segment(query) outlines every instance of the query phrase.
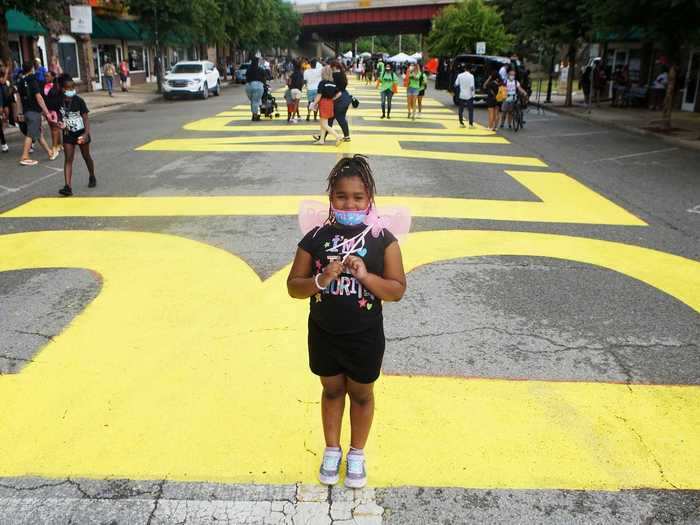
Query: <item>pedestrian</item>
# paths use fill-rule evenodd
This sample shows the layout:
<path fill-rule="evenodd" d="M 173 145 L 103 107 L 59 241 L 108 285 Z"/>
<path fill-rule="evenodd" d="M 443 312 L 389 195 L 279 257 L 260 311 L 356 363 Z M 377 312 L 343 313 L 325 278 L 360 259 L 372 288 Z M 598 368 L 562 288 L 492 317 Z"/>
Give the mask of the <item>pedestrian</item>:
<path fill-rule="evenodd" d="M 72 179 L 73 165 L 76 144 L 79 148 L 89 173 L 88 187 L 93 188 L 97 185 L 93 160 L 90 153 L 91 136 L 88 115 L 89 111 L 83 99 L 77 95 L 74 82 L 71 77 L 66 77 L 63 83 L 63 99 L 59 108 L 60 116 L 60 121 L 59 125 L 63 131 L 64 153 L 64 172 L 65 186 L 58 192 L 64 196 L 72 196 Z"/>
<path fill-rule="evenodd" d="M 507 80 L 508 78 L 508 73 L 511 68 L 509 64 L 503 64 L 499 69 L 498 73 L 501 81 L 504 85 Z"/>
<path fill-rule="evenodd" d="M 651 95 L 651 104 L 649 109 L 656 110 L 660 107 L 663 107 L 663 102 L 666 92 L 668 84 L 668 67 L 663 66 L 660 74 L 655 79 L 652 85 Z"/>
<path fill-rule="evenodd" d="M 112 63 L 109 57 L 106 57 L 106 62 L 103 68 L 103 76 L 105 83 L 105 88 L 108 92 L 109 96 L 112 97 L 113 95 L 113 85 L 114 77 L 116 74 L 116 68 Z"/>
<path fill-rule="evenodd" d="M 336 119 L 343 132 L 343 139 L 346 143 L 351 141 L 348 121 L 347 120 L 347 112 L 352 102 L 352 97 L 347 90 L 348 82 L 347 77 L 342 64 L 340 61 L 334 61 L 332 65 L 333 77 L 333 82 L 335 83 L 339 93 L 339 97 L 334 100 L 334 117 L 329 120 L 329 126 L 333 127 L 333 121 Z"/>
<path fill-rule="evenodd" d="M 50 60 L 48 69 L 54 74 L 54 79 L 58 79 L 63 74 L 63 70 L 60 64 L 58 56 L 53 55 Z"/>
<path fill-rule="evenodd" d="M 495 131 L 498 123 L 499 105 L 497 98 L 500 85 L 500 77 L 497 71 L 493 70 L 483 84 L 483 88 L 486 94 L 486 98 L 485 102 L 487 107 L 488 115 L 488 129 L 491 131 Z"/>
<path fill-rule="evenodd" d="M 468 110 L 469 127 L 474 128 L 474 96 L 475 92 L 474 77 L 467 67 L 463 67 L 462 72 L 456 77 L 454 87 L 458 88 L 459 118 L 460 126 L 465 127 L 463 115 L 465 106 Z"/>
<path fill-rule="evenodd" d="M 505 100 L 502 104 L 502 114 L 500 127 L 503 128 L 507 115 L 508 127 L 512 129 L 512 118 L 514 106 L 518 100 L 519 96 L 527 97 L 527 93 L 522 88 L 518 80 L 516 80 L 515 73 L 515 69 L 510 69 L 508 79 L 505 85 L 507 95 Z"/>
<path fill-rule="evenodd" d="M 381 76 L 376 80 L 379 86 L 380 92 L 381 108 L 382 112 L 381 119 L 385 118 L 390 119 L 391 108 L 391 104 L 393 96 L 398 90 L 398 84 L 399 78 L 393 71 L 393 67 L 391 63 L 387 63 L 384 68 Z"/>
<path fill-rule="evenodd" d="M 119 73 L 121 89 L 122 92 L 128 92 L 128 82 L 130 74 L 128 62 L 123 58 L 119 65 Z"/>
<path fill-rule="evenodd" d="M 34 60 L 34 75 L 39 84 L 41 88 L 46 80 L 45 76 L 48 70 L 47 68 L 43 66 L 40 58 L 36 57 Z"/>
<path fill-rule="evenodd" d="M 311 106 L 317 96 L 318 87 L 321 80 L 321 71 L 322 67 L 315 57 L 309 62 L 309 68 L 305 70 L 303 74 L 304 82 L 306 84 L 307 92 L 307 101 L 308 99 L 306 122 L 310 121 Z M 318 110 L 314 110 L 314 121 L 316 121 L 318 117 Z"/>
<path fill-rule="evenodd" d="M 422 86 L 423 76 L 417 65 L 411 64 L 408 68 L 406 75 L 407 75 L 407 92 L 408 114 L 408 118 L 415 120 L 416 118 L 417 104 L 418 95 Z"/>
<path fill-rule="evenodd" d="M 380 228 L 375 237 L 363 222 L 374 209 L 375 183 L 371 169 L 365 157 L 357 155 L 339 160 L 328 176 L 329 216 L 325 224 L 308 232 L 300 242 L 287 282 L 290 297 L 310 300 L 310 313 L 308 321 L 308 353 L 310 370 L 321 379 L 321 414 L 326 445 L 319 473 L 321 484 L 334 485 L 338 482 L 342 455 L 340 435 L 346 395 L 350 397 L 350 422 L 352 430 L 346 470 L 345 485 L 350 488 L 362 488 L 368 482 L 364 451 L 370 432 L 374 411 L 373 387 L 380 374 L 385 345 L 383 325 L 382 301 L 399 301 L 405 292 L 406 282 L 400 249 L 396 238 L 390 231 Z"/>
<path fill-rule="evenodd" d="M 581 77 L 579 81 L 579 86 L 583 93 L 584 97 L 584 105 L 589 108 L 591 101 L 591 90 L 592 84 L 593 66 L 590 64 L 584 68 Z"/>
<path fill-rule="evenodd" d="M 333 80 L 333 73 L 330 66 L 324 66 L 321 71 L 321 81 L 318 86 L 318 92 L 313 103 L 314 111 L 318 111 L 319 115 L 320 128 L 320 132 L 319 136 L 314 136 L 314 144 L 319 145 L 325 144 L 325 139 L 328 134 L 334 135 L 336 146 L 341 144 L 343 140 L 330 125 L 329 121 L 334 118 L 334 101 L 340 97 L 340 93 L 336 85 Z"/>
<path fill-rule="evenodd" d="M 266 75 L 265 70 L 258 65 L 259 58 L 254 56 L 251 60 L 250 64 L 246 72 L 246 93 L 251 105 L 252 121 L 260 121 L 260 107 L 264 89 L 264 83 L 266 79 Z"/>
<path fill-rule="evenodd" d="M 290 90 L 290 97 L 292 101 L 291 112 L 291 117 L 290 119 L 289 108 L 288 106 L 288 122 L 297 123 L 300 117 L 299 110 L 299 105 L 302 95 L 302 91 L 304 83 L 304 77 L 301 66 L 298 62 L 295 62 L 293 71 L 289 79 L 288 85 Z"/>
<path fill-rule="evenodd" d="M 418 114 L 422 113 L 422 106 L 423 98 L 425 95 L 428 85 L 427 81 L 428 77 L 423 68 L 420 64 L 417 64 L 417 67 L 420 72 L 421 76 L 420 85 L 420 90 L 417 98 Z"/>
<path fill-rule="evenodd" d="M 61 145 L 61 130 L 59 127 L 59 121 L 58 116 L 63 96 L 59 78 L 55 77 L 53 72 L 49 70 L 46 74 L 46 81 L 43 86 L 42 92 L 46 106 L 52 118 L 48 121 L 51 138 L 51 150 L 56 154 L 60 153 Z"/>
<path fill-rule="evenodd" d="M 7 153 L 9 150 L 4 133 L 4 127 L 6 122 L 9 122 L 10 112 L 12 101 L 11 89 L 8 78 L 9 74 L 9 68 L 0 61 L 0 149 L 3 153 Z"/>
<path fill-rule="evenodd" d="M 50 149 L 42 133 L 42 113 L 50 122 L 51 116 L 42 96 L 41 88 L 38 81 L 32 71 L 33 67 L 30 61 L 24 63 L 17 87 L 19 95 L 16 115 L 21 129 L 25 136 L 20 164 L 24 166 L 33 166 L 37 164 L 36 160 L 30 158 L 30 153 L 33 141 L 38 141 L 46 152 L 50 161 L 54 160 L 59 154 Z"/>

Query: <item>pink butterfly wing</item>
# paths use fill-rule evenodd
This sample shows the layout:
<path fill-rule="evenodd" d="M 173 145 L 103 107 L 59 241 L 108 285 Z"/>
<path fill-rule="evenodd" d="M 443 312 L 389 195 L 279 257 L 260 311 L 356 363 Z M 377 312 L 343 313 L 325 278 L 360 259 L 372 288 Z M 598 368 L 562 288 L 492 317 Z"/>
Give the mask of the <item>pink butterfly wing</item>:
<path fill-rule="evenodd" d="M 409 233 L 411 224 L 411 216 L 410 209 L 403 207 L 380 207 L 378 210 L 378 214 L 381 218 L 384 228 L 388 229 L 392 234 L 398 237 L 404 237 Z"/>
<path fill-rule="evenodd" d="M 304 200 L 300 202 L 298 219 L 300 228 L 303 235 L 304 235 L 316 227 L 322 227 L 328 216 L 328 205 L 317 201 L 308 200 Z"/>

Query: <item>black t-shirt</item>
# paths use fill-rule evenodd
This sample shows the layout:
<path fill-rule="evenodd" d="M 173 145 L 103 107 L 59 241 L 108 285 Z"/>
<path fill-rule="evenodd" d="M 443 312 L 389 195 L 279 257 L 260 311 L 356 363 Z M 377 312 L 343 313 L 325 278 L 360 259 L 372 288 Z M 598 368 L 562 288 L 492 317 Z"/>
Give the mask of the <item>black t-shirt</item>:
<path fill-rule="evenodd" d="M 36 99 L 37 94 L 41 95 L 41 89 L 39 83 L 34 74 L 30 74 L 22 77 L 18 82 L 18 92 L 19 92 L 23 108 L 23 112 L 31 111 L 38 112 L 42 111 Z"/>
<path fill-rule="evenodd" d="M 310 316 L 320 327 L 329 332 L 339 334 L 358 332 L 363 331 L 382 319 L 382 302 L 366 289 L 349 272 L 345 272 L 324 290 L 319 292 L 310 298 Z M 312 276 L 318 275 L 334 259 L 340 261 L 352 246 L 347 241 L 362 232 L 367 226 L 363 225 L 350 227 L 335 225 L 326 225 L 320 228 L 313 228 L 297 245 L 312 256 Z M 368 272 L 382 276 L 384 271 L 384 255 L 386 247 L 397 240 L 386 228 L 377 239 L 370 232 L 366 235 L 359 252 L 352 254 L 363 258 Z"/>
<path fill-rule="evenodd" d="M 323 98 L 329 99 L 333 99 L 338 92 L 338 88 L 334 82 L 323 80 L 319 84 L 318 89 L 318 93 L 320 93 Z"/>
<path fill-rule="evenodd" d="M 59 111 L 63 97 L 62 93 L 59 87 L 55 83 L 51 88 L 47 94 L 43 94 L 44 100 L 47 107 L 50 111 Z"/>
<path fill-rule="evenodd" d="M 348 83 L 345 73 L 341 72 L 333 72 L 333 80 L 337 87 L 338 91 L 346 91 Z"/>
<path fill-rule="evenodd" d="M 295 70 L 292 74 L 290 78 L 289 87 L 292 89 L 297 89 L 302 90 L 304 85 L 303 73 L 299 70 Z"/>
<path fill-rule="evenodd" d="M 69 100 L 64 98 L 59 109 L 61 121 L 65 124 L 64 134 L 76 134 L 81 132 L 86 128 L 82 114 L 90 113 L 83 99 L 76 95 Z"/>

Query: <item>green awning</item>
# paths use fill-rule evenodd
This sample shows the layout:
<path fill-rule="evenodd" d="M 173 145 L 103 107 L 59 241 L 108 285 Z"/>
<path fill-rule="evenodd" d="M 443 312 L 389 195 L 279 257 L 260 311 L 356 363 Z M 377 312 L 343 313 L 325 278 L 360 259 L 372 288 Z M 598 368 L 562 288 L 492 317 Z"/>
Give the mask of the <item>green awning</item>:
<path fill-rule="evenodd" d="M 113 39 L 137 41 L 144 40 L 136 24 L 131 21 L 101 17 L 93 15 L 92 19 L 93 27 L 93 31 L 91 37 L 94 39 Z"/>
<path fill-rule="evenodd" d="M 643 33 L 640 27 L 633 27 L 624 33 L 611 32 L 597 31 L 593 33 L 593 42 L 602 42 L 606 41 L 611 42 L 627 42 L 632 41 L 637 42 L 642 40 Z"/>
<path fill-rule="evenodd" d="M 28 35 L 45 34 L 47 33 L 46 29 L 39 23 L 24 13 L 17 10 L 11 9 L 6 12 L 5 16 L 8 26 L 8 32 Z"/>

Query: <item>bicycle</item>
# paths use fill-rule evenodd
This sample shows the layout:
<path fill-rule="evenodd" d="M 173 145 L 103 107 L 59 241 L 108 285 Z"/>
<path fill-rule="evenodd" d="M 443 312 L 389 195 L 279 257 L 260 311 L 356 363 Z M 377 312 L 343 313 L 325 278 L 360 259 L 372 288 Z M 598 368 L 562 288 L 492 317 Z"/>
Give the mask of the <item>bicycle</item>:
<path fill-rule="evenodd" d="M 516 132 L 523 128 L 525 123 L 523 113 L 524 108 L 526 104 L 521 99 L 521 97 L 517 97 L 515 102 L 513 106 L 512 123 L 514 132 Z"/>

